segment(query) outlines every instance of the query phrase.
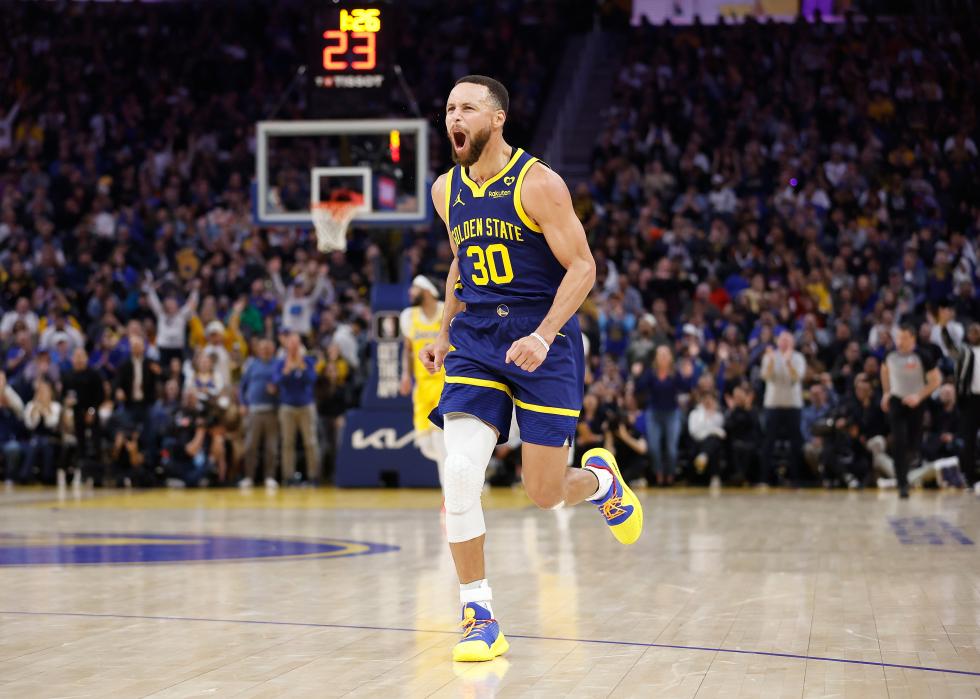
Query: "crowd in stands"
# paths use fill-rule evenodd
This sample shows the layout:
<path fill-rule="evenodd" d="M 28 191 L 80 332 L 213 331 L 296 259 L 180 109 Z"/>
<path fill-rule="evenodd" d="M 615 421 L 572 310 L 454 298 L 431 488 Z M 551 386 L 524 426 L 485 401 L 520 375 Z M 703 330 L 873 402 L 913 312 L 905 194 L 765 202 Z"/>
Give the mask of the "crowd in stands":
<path fill-rule="evenodd" d="M 370 285 L 388 270 L 378 245 L 356 243 L 349 254 L 316 255 L 312 231 L 300 228 L 263 229 L 253 224 L 249 185 L 254 172 L 254 122 L 266 118 L 310 118 L 307 91 L 289 89 L 289 82 L 310 55 L 309 4 L 289 2 L 139 3 L 17 3 L 5 8 L 0 48 L 0 468 L 7 483 L 53 482 L 61 477 L 111 484 L 192 484 L 328 478 L 343 414 L 357 403 L 369 366 Z M 567 17 L 552 3 L 513 1 L 469 9 L 415 1 L 403 16 L 403 31 L 392 33 L 393 49 L 433 125 L 433 143 L 442 144 L 441 111 L 455 75 L 480 70 L 494 72 L 511 85 L 514 113 L 528 125 L 544 100 L 543 88 L 560 55 Z M 464 45 L 444 41 L 445 33 L 459 34 L 475 16 L 487 31 Z M 395 116 L 409 116 L 405 93 L 386 89 Z M 433 147 L 436 170 L 448 159 L 448 149 Z M 547 41 L 524 41 L 537 28 L 547 33 Z"/>
<path fill-rule="evenodd" d="M 921 347 L 934 354 L 945 384 L 929 401 L 927 428 L 918 450 L 929 460 L 958 452 L 956 367 L 969 322 L 980 317 L 976 247 L 980 223 L 976 106 L 980 73 L 977 24 L 895 22 L 632 28 L 625 33 L 613 103 L 604 106 L 589 182 L 569 183 L 598 264 L 598 284 L 580 313 L 589 346 L 590 378 L 576 447 L 612 443 L 631 478 L 655 484 L 812 482 L 859 486 L 890 478 L 889 425 L 881 405 L 881 367 L 903 323 L 916 322 Z M 356 244 L 350 254 L 317 255 L 309 229 L 259 229 L 251 218 L 252 127 L 278 104 L 306 46 L 300 3 L 277 3 L 140 5 L 20 3 L 7 8 L 0 50 L 0 457 L 6 481 L 53 482 L 63 470 L 104 483 L 201 484 L 263 477 L 267 482 L 327 479 L 339 425 L 367 377 L 370 286 L 400 260 L 440 281 L 453 254 L 439 225 L 414 231 L 404 250 Z M 511 88 L 513 127 L 528 135 L 558 57 L 565 19 L 554 4 L 515 1 L 479 11 L 486 52 L 425 40 L 463 33 L 470 17 L 462 7 L 442 16 L 411 12 L 398 41 L 406 71 L 440 144 L 443 97 L 457 74 L 492 73 Z M 302 94 L 282 105 L 279 118 L 304 118 Z M 445 169 L 448 153 L 435 146 L 432 168 Z M 544 34 L 546 42 L 493 39 Z"/>
<path fill-rule="evenodd" d="M 660 484 L 675 482 L 823 483 L 855 486 L 893 482 L 888 420 L 882 406 L 881 365 L 895 346 L 900 324 L 915 323 L 920 347 L 935 357 L 945 385 L 927 401 L 924 437 L 911 447 L 926 463 L 958 453 L 977 429 L 962 436 L 955 378 L 956 356 L 965 357 L 964 326 L 980 318 L 977 254 L 980 230 L 979 122 L 980 32 L 976 23 L 898 19 L 827 24 L 746 24 L 724 27 L 636 27 L 629 31 L 612 103 L 604 108 L 589 181 L 576 184 L 572 198 L 597 258 L 599 282 L 581 316 L 592 343 L 592 382 L 580 426 L 580 442 L 613 442 L 625 449 L 633 478 Z M 975 480 L 975 452 L 971 448 L 961 470 Z"/>

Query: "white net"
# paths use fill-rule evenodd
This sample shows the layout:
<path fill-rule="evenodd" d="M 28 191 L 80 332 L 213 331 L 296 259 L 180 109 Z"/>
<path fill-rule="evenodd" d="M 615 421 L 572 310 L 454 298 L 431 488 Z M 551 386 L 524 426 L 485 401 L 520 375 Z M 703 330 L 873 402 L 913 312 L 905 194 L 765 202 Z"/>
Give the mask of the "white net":
<path fill-rule="evenodd" d="M 311 206 L 311 213 L 317 236 L 317 247 L 320 252 L 345 251 L 347 244 L 347 231 L 352 220 L 360 209 L 362 202 L 357 198 L 343 201 L 330 200 L 332 201 L 313 202 Z"/>

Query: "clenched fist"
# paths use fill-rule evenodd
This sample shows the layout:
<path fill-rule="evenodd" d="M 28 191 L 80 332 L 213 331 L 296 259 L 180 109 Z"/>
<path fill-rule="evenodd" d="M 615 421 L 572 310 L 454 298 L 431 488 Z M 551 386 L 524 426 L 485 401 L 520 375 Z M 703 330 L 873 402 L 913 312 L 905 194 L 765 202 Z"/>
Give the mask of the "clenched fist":
<path fill-rule="evenodd" d="M 423 365 L 430 375 L 434 375 L 442 369 L 445 357 L 448 353 L 450 348 L 450 343 L 447 335 L 439 335 L 433 342 L 425 345 L 419 352 L 419 358 Z"/>
<path fill-rule="evenodd" d="M 548 349 L 543 342 L 531 334 L 513 342 L 505 357 L 505 363 L 513 363 L 520 368 L 530 373 L 536 370 L 545 360 L 548 353 Z"/>

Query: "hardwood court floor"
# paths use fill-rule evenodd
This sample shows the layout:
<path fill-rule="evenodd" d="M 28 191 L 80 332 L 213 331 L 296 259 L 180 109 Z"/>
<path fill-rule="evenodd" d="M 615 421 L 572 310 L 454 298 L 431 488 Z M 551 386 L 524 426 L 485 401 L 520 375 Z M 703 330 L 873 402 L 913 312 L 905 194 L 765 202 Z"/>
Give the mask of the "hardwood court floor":
<path fill-rule="evenodd" d="M 922 492 L 901 503 L 893 492 L 684 491 L 643 493 L 647 530 L 637 546 L 617 545 L 591 506 L 547 513 L 532 508 L 519 490 L 488 493 L 488 558 L 495 610 L 513 647 L 493 663 L 454 666 L 449 656 L 455 635 L 457 589 L 438 514 L 440 496 L 433 491 L 217 491 L 98 492 L 61 498 L 54 490 L 19 489 L 0 498 L 0 697 L 700 697 L 979 697 L 980 688 L 980 501 L 971 495 Z"/>

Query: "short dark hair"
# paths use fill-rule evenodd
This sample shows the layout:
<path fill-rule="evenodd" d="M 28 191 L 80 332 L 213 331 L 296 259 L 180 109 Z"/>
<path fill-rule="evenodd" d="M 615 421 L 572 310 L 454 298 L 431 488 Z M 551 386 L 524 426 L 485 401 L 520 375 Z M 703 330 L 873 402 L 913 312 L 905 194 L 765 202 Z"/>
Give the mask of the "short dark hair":
<path fill-rule="evenodd" d="M 909 333 L 914 337 L 918 337 L 918 327 L 916 323 L 911 320 L 905 319 L 900 323 L 898 327 L 899 331 L 903 331 Z"/>
<path fill-rule="evenodd" d="M 488 76 L 478 75 L 466 75 L 458 79 L 455 84 L 470 83 L 485 86 L 488 90 L 490 96 L 500 109 L 506 113 L 509 112 L 509 94 L 505 86 L 500 82 Z"/>

